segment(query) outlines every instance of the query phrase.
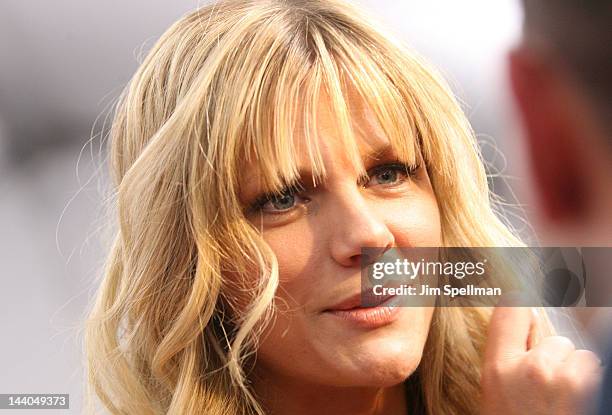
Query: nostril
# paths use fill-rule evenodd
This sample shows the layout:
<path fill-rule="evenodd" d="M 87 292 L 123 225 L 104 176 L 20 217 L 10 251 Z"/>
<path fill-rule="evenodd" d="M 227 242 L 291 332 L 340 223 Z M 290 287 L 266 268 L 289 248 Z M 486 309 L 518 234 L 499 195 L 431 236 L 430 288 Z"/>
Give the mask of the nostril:
<path fill-rule="evenodd" d="M 361 247 L 361 253 L 360 257 L 361 261 L 361 268 L 365 267 L 375 262 L 385 254 L 392 246 L 391 242 L 385 247 Z"/>

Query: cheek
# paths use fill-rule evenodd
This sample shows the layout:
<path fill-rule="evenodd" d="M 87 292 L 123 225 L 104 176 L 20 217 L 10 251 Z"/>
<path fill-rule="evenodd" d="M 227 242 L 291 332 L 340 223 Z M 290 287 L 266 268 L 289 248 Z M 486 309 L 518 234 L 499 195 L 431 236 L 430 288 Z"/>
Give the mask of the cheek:
<path fill-rule="evenodd" d="M 313 334 L 304 323 L 302 306 L 312 294 L 313 288 L 318 285 L 314 280 L 317 273 L 313 271 L 314 253 L 317 245 L 311 233 L 312 229 L 297 222 L 279 228 L 266 230 L 263 237 L 275 254 L 278 262 L 279 284 L 275 297 L 275 315 L 271 324 L 266 326 L 258 347 L 258 360 L 263 367 L 284 372 L 291 372 L 291 367 L 285 366 L 289 363 L 300 366 L 304 356 L 312 352 L 305 344 L 305 339 L 313 338 Z"/>
<path fill-rule="evenodd" d="M 276 297 L 286 297 L 279 303 L 281 306 L 291 300 L 294 293 L 302 291 L 305 285 L 301 277 L 308 274 L 306 270 L 313 251 L 314 242 L 310 236 L 310 232 L 308 228 L 297 223 L 265 230 L 262 236 L 277 258 L 279 270 L 279 288 Z M 221 268 L 224 282 L 224 289 L 227 295 L 226 301 L 235 316 L 242 316 L 251 304 L 256 293 L 255 289 L 258 285 L 261 277 L 258 264 L 252 263 L 246 263 L 247 271 L 240 274 L 232 264 L 244 263 L 245 258 L 238 256 L 231 256 Z M 240 255 L 237 251 L 233 255 Z"/>
<path fill-rule="evenodd" d="M 395 235 L 395 239 L 396 245 L 400 247 L 419 246 L 440 246 L 442 242 L 442 234 L 440 216 L 438 205 L 434 195 L 432 194 L 407 202 L 404 201 L 393 210 L 394 214 L 390 215 L 387 222 L 389 227 Z"/>
<path fill-rule="evenodd" d="M 278 228 L 267 230 L 264 234 L 264 238 L 275 254 L 278 262 L 279 272 L 279 285 L 281 289 L 277 292 L 277 296 L 283 298 L 285 302 L 290 301 L 295 305 L 312 287 L 314 274 L 312 270 L 313 264 L 319 261 L 318 257 L 320 253 L 316 242 L 313 228 L 305 221 L 298 221 Z"/>

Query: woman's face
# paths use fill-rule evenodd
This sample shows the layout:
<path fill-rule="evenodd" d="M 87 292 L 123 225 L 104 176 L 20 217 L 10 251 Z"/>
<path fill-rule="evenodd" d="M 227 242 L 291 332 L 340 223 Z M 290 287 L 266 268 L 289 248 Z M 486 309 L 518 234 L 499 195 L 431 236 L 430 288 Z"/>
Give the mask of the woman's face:
<path fill-rule="evenodd" d="M 440 246 L 441 232 L 438 205 L 426 170 L 421 162 L 412 177 L 398 167 L 395 155 L 389 150 L 375 157 L 371 153 L 388 143 L 371 112 L 352 96 L 352 112 L 364 165 L 370 178 L 362 182 L 348 160 L 334 127 L 334 119 L 326 109 L 327 101 L 322 99 L 318 116 L 318 137 L 327 173 L 326 181 L 313 186 L 306 152 L 301 156 L 304 190 L 259 203 L 260 208 L 247 214 L 248 219 L 263 230 L 263 237 L 275 253 L 279 264 L 280 285 L 277 294 L 277 314 L 262 336 L 258 350 L 256 370 L 267 378 L 295 380 L 333 386 L 390 386 L 405 380 L 419 365 L 433 313 L 433 308 L 397 307 L 390 317 L 379 319 L 350 318 L 351 313 L 337 310 L 346 307 L 345 300 L 358 296 L 361 290 L 360 256 L 362 247 L 415 246 Z M 252 173 L 241 184 L 241 199 L 247 206 L 261 194 L 257 178 L 257 166 L 253 165 L 244 170 Z"/>

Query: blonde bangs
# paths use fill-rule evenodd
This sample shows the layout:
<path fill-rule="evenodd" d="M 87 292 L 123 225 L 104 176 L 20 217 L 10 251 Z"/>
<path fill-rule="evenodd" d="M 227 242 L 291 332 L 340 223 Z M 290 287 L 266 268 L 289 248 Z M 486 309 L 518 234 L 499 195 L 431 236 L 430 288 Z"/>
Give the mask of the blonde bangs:
<path fill-rule="evenodd" d="M 359 175 L 366 174 L 358 144 L 357 123 L 352 112 L 354 93 L 373 114 L 398 158 L 415 165 L 423 143 L 418 121 L 405 98 L 414 94 L 408 90 L 401 91 L 392 78 L 389 69 L 392 64 L 385 59 L 378 60 L 383 54 L 381 49 L 375 55 L 370 48 L 375 39 L 366 38 L 366 33 L 340 32 L 315 16 L 301 29 L 307 30 L 305 35 L 296 30 L 285 44 L 265 42 L 265 34 L 255 41 L 260 49 L 268 51 L 262 63 L 260 55 L 251 51 L 243 57 L 243 66 L 253 68 L 249 78 L 257 88 L 244 95 L 245 123 L 243 133 L 238 135 L 236 148 L 238 152 L 231 164 L 236 165 L 234 183 L 240 182 L 239 176 L 245 174 L 243 167 L 251 162 L 257 165 L 262 192 L 278 192 L 289 183 L 298 182 L 300 172 L 299 153 L 305 150 L 314 184 L 324 179 L 326 173 L 318 140 L 317 115 L 324 103 L 328 103 L 336 123 L 337 134 L 348 157 Z M 287 37 L 288 32 L 270 38 Z"/>

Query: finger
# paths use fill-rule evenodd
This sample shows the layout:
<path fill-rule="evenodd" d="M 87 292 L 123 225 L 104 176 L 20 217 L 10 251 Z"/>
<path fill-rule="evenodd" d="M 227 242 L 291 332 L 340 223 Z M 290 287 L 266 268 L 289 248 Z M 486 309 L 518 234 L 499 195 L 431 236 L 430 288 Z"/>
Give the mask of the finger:
<path fill-rule="evenodd" d="M 541 354 L 543 359 L 551 364 L 558 364 L 564 362 L 575 350 L 575 346 L 571 340 L 566 337 L 560 336 L 549 336 L 542 339 L 540 343 L 530 350 L 530 353 L 535 354 Z"/>
<path fill-rule="evenodd" d="M 561 367 L 558 369 L 563 387 L 567 391 L 571 391 L 574 397 L 576 406 L 575 413 L 583 413 L 578 409 L 584 409 L 584 403 L 590 400 L 596 393 L 600 385 L 603 373 L 599 358 L 593 352 L 586 350 L 577 350 L 570 354 Z"/>
<path fill-rule="evenodd" d="M 546 337 L 542 331 L 542 328 L 540 322 L 542 321 L 540 315 L 541 310 L 535 308 L 531 308 L 533 322 L 531 326 L 530 331 L 527 342 L 527 349 L 530 350 L 542 341 L 542 339 Z"/>
<path fill-rule="evenodd" d="M 581 350 L 576 350 L 567 357 L 564 363 L 564 366 L 568 372 L 578 375 L 582 373 L 599 375 L 603 372 L 600 359 L 596 354 L 589 350 L 579 349 Z"/>
<path fill-rule="evenodd" d="M 506 296 L 500 302 L 493 312 L 489 326 L 487 343 L 485 353 L 485 360 L 509 359 L 524 354 L 527 350 L 527 341 L 535 323 L 532 311 L 529 307 L 517 307 L 512 305 L 521 304 L 521 300 L 515 296 Z"/>

